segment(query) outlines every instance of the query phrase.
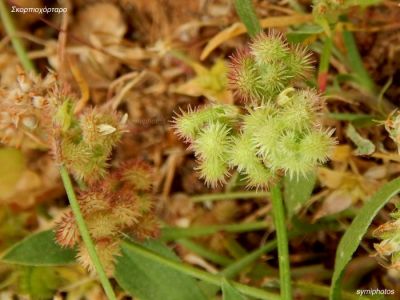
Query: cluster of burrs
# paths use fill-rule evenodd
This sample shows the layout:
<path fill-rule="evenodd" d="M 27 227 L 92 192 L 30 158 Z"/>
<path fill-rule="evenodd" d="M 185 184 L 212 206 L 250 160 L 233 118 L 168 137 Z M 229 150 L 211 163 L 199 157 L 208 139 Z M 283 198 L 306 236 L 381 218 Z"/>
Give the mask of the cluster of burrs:
<path fill-rule="evenodd" d="M 78 194 L 78 201 L 84 218 L 100 259 L 110 276 L 113 271 L 115 258 L 119 253 L 120 242 L 124 234 L 129 234 L 138 239 L 154 237 L 158 234 L 159 228 L 154 208 L 154 200 L 151 192 L 153 177 L 151 167 L 142 162 L 133 161 L 122 164 L 119 168 L 110 170 L 109 162 L 112 152 L 126 130 L 127 116 L 102 106 L 84 109 L 78 113 L 75 108 L 77 102 L 72 94 L 59 87 L 55 74 L 50 73 L 43 80 L 40 76 L 21 72 L 18 76 L 15 87 L 2 91 L 5 100 L 1 102 L 0 137 L 2 142 L 8 145 L 28 148 L 51 149 L 57 164 L 64 165 L 80 184 L 81 188 Z M 66 247 L 78 247 L 78 260 L 87 268 L 94 270 L 85 245 L 82 240 L 73 214 L 69 209 L 56 225 L 56 237 L 59 244 Z"/>
<path fill-rule="evenodd" d="M 103 266 L 109 275 L 113 274 L 116 257 L 120 254 L 120 244 L 125 234 L 131 235 L 137 239 L 141 240 L 158 236 L 159 226 L 154 207 L 154 199 L 151 193 L 153 175 L 150 167 L 143 162 L 131 161 L 110 172 L 102 179 L 78 194 L 78 201 L 90 234 L 95 244 L 96 249 Z M 82 240 L 72 211 L 68 209 L 56 226 L 56 241 L 64 247 L 78 247 L 78 259 L 81 264 L 90 270 L 95 271 L 86 247 Z"/>
<path fill-rule="evenodd" d="M 244 177 L 249 187 L 263 188 L 283 174 L 296 177 L 305 175 L 319 164 L 325 162 L 335 142 L 332 136 L 333 130 L 323 128 L 320 121 L 320 114 L 323 104 L 321 97 L 312 89 L 295 89 L 295 84 L 302 81 L 312 68 L 310 56 L 304 48 L 290 46 L 280 34 L 270 33 L 266 35 L 262 34 L 252 41 L 248 49 L 240 51 L 231 58 L 230 83 L 235 95 L 245 103 L 242 107 L 214 103 L 195 110 L 182 113 L 175 118 L 174 125 L 177 134 L 188 143 L 198 159 L 198 171 L 209 185 L 214 186 L 225 182 L 231 171 L 235 169 Z"/>

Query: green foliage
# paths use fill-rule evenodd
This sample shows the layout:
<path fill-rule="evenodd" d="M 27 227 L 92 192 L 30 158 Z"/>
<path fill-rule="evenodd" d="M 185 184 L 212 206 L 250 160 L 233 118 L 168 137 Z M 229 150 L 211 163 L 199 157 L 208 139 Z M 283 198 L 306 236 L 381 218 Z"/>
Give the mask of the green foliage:
<path fill-rule="evenodd" d="M 121 287 L 123 288 L 133 296 L 137 297 L 143 300 L 163 299 L 168 300 L 185 300 L 189 299 L 198 300 L 204 300 L 206 299 L 197 285 L 195 280 L 188 276 L 167 266 L 163 265 L 137 253 L 131 251 L 129 247 L 122 245 L 122 256 L 118 258 L 116 268 L 116 278 Z M 149 241 L 143 244 L 143 247 L 168 259 L 174 261 L 179 262 L 179 258 L 167 247 L 159 242 L 153 241 Z"/>
<path fill-rule="evenodd" d="M 377 4 L 383 0 L 313 0 L 313 13 L 316 18 L 325 18 L 332 22 L 336 21 L 339 15 L 344 13 L 350 8 L 354 6 L 358 6 L 365 7 Z"/>
<path fill-rule="evenodd" d="M 297 214 L 302 207 L 310 198 L 314 188 L 317 179 L 316 172 L 310 172 L 305 177 L 297 178 L 290 178 L 289 176 L 285 176 L 284 181 L 284 198 L 286 205 L 288 216 L 290 218 Z"/>
<path fill-rule="evenodd" d="M 223 280 L 222 285 L 223 300 L 245 300 L 246 298 L 239 293 L 235 288 L 231 286 L 227 280 Z"/>
<path fill-rule="evenodd" d="M 76 253 L 73 249 L 64 249 L 55 243 L 55 236 L 53 230 L 48 230 L 31 235 L 16 244 L 3 254 L 1 258 L 3 262 L 20 265 L 35 266 L 55 266 L 69 264 L 73 263 Z"/>
<path fill-rule="evenodd" d="M 252 37 L 256 36 L 261 30 L 261 28 L 257 17 L 255 13 L 254 8 L 252 4 L 252 0 L 235 0 L 235 5 L 236 11 L 238 14 L 240 18 L 245 25 L 248 31 L 248 34 Z"/>
<path fill-rule="evenodd" d="M 52 299 L 55 291 L 60 283 L 60 279 L 59 275 L 55 269 L 51 267 L 42 267 L 26 266 L 20 268 L 19 273 L 19 289 L 22 294 L 28 294 L 33 300 Z"/>
<path fill-rule="evenodd" d="M 335 264 L 331 287 L 330 298 L 332 300 L 336 300 L 340 299 L 340 289 L 342 276 L 346 266 L 351 259 L 369 226 L 376 215 L 388 201 L 400 191 L 400 178 L 397 178 L 386 184 L 379 189 L 364 205 L 355 218 L 350 226 L 346 231 L 341 240 L 337 249 L 336 254 Z"/>
<path fill-rule="evenodd" d="M 368 155 L 372 154 L 375 150 L 375 146 L 371 141 L 367 139 L 362 137 L 351 124 L 349 124 L 346 130 L 346 134 L 357 147 L 357 148 L 354 152 L 355 155 Z"/>
<path fill-rule="evenodd" d="M 280 35 L 271 32 L 268 36 L 260 35 L 251 42 L 249 51 L 240 51 L 232 60 L 230 78 L 232 87 L 239 98 L 245 101 L 245 107 L 240 111 L 231 105 L 212 104 L 195 111 L 191 110 L 176 117 L 174 126 L 177 134 L 187 142 L 191 142 L 191 147 L 198 159 L 200 177 L 204 178 L 208 185 L 215 186 L 226 181 L 231 169 L 235 168 L 243 175 L 248 187 L 265 188 L 283 173 L 293 177 L 304 176 L 319 164 L 325 162 L 334 143 L 331 137 L 333 131 L 322 129 L 319 119 L 323 101 L 314 90 L 301 90 L 291 87 L 296 80 L 301 80 L 310 69 L 310 57 L 304 48 L 290 46 Z"/>

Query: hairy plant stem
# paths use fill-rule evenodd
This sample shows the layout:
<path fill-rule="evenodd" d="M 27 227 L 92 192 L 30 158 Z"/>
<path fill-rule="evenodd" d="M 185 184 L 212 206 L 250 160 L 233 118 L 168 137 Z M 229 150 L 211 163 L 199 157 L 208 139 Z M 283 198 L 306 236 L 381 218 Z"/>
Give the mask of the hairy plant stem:
<path fill-rule="evenodd" d="M 216 286 L 221 286 L 222 282 L 225 277 L 219 275 L 213 274 L 203 271 L 191 266 L 178 262 L 169 259 L 152 252 L 145 248 L 137 244 L 129 242 L 124 242 L 124 246 L 136 254 L 147 258 L 159 263 L 161 265 L 167 266 L 180 272 Z M 235 282 L 230 282 L 230 284 L 243 294 L 257 299 L 276 300 L 280 300 L 279 295 L 257 288 L 252 287 L 242 284 Z"/>
<path fill-rule="evenodd" d="M 285 215 L 282 196 L 280 187 L 279 183 L 272 187 L 271 192 L 272 211 L 275 227 L 277 239 L 279 270 L 281 298 L 281 300 L 292 300 L 291 277 L 290 270 L 290 266 L 288 246 L 288 238 L 285 221 Z"/>
<path fill-rule="evenodd" d="M 83 241 L 88 251 L 91 260 L 97 272 L 98 276 L 107 296 L 111 300 L 117 300 L 114 292 L 98 256 L 96 251 L 95 246 L 90 236 L 90 234 L 86 225 L 78 203 L 72 184 L 70 177 L 67 170 L 64 166 L 60 166 L 60 172 L 65 189 L 69 200 L 72 211 L 73 211 L 76 222 Z"/>
<path fill-rule="evenodd" d="M 4 0 L 0 0 L 0 13 L 3 25 L 7 33 L 11 40 L 14 49 L 24 69 L 28 72 L 35 72 L 36 70 L 34 65 L 31 60 L 30 60 L 21 40 L 17 35 L 17 33 L 14 22 L 10 14 L 9 7 L 6 5 Z"/>

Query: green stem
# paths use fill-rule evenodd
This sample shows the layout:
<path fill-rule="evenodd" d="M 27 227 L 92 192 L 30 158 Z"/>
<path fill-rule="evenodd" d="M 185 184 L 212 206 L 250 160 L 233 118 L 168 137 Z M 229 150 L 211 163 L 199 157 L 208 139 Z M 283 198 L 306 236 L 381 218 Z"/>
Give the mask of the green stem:
<path fill-rule="evenodd" d="M 222 266 L 226 266 L 234 262 L 234 261 L 226 256 L 225 256 L 210 250 L 198 244 L 187 239 L 180 239 L 176 241 L 176 242 L 184 247 L 189 250 L 214 263 L 218 264 Z"/>
<path fill-rule="evenodd" d="M 347 30 L 343 30 L 342 34 L 347 53 L 348 62 L 353 72 L 356 74 L 359 84 L 370 93 L 375 96 L 377 93 L 376 87 L 374 82 L 365 68 L 360 54 L 358 50 L 356 42 L 354 38 L 353 33 Z M 347 16 L 341 16 L 341 21 L 347 21 Z"/>
<path fill-rule="evenodd" d="M 263 198 L 269 195 L 269 193 L 267 192 L 252 192 L 254 191 L 249 192 L 243 191 L 245 192 L 237 192 L 223 193 L 205 194 L 191 197 L 191 200 L 194 202 L 218 201 L 233 199 L 248 199 L 259 198 Z"/>
<path fill-rule="evenodd" d="M 231 278 L 237 275 L 239 272 L 253 263 L 260 257 L 273 250 L 277 248 L 277 243 L 276 239 L 271 241 L 270 241 L 252 252 L 242 257 L 221 271 L 221 274 L 228 278 Z M 302 231 L 294 229 L 288 233 L 288 238 L 293 238 L 322 230 L 332 230 L 336 231 L 340 228 L 336 226 L 332 226 L 329 223 L 325 224 L 318 224 L 309 226 L 304 224 L 299 225 Z"/>
<path fill-rule="evenodd" d="M 128 242 L 124 242 L 124 246 L 130 249 L 130 251 L 134 252 L 138 255 L 140 255 L 159 263 L 160 264 L 171 268 L 188 275 L 203 281 L 217 286 L 221 286 L 224 277 L 219 275 L 212 274 L 182 263 L 170 260 L 148 250 L 137 244 Z M 229 282 L 234 287 L 240 292 L 248 296 L 253 297 L 258 299 L 275 300 L 280 300 L 281 298 L 277 295 L 273 293 L 257 288 L 252 287 L 235 282 Z"/>
<path fill-rule="evenodd" d="M 78 203 L 68 172 L 64 166 L 60 166 L 60 172 L 61 176 L 72 210 L 74 214 L 77 225 L 83 241 L 87 249 L 92 262 L 95 267 L 101 283 L 109 300 L 117 300 L 114 292 L 102 265 L 96 251 L 95 246 L 90 236 L 88 229 L 86 225 Z"/>
<path fill-rule="evenodd" d="M 252 252 L 241 258 L 221 271 L 221 275 L 223 275 L 228 278 L 231 278 L 238 274 L 239 272 L 255 261 L 261 256 L 275 249 L 277 245 L 277 244 L 276 240 L 269 242 Z"/>
<path fill-rule="evenodd" d="M 290 271 L 290 266 L 288 246 L 288 239 L 285 222 L 285 216 L 282 196 L 280 188 L 280 184 L 276 184 L 271 190 L 271 194 L 272 210 L 276 232 L 277 240 L 278 254 L 281 294 L 282 300 L 292 300 L 291 278 Z"/>
<path fill-rule="evenodd" d="M 327 298 L 329 297 L 330 287 L 310 282 L 302 281 L 298 281 L 293 283 L 293 286 L 301 290 L 306 293 L 311 295 L 316 296 Z M 371 298 L 355 294 L 350 292 L 344 291 L 342 291 L 342 300 L 371 300 Z"/>
<path fill-rule="evenodd" d="M 320 91 L 323 92 L 326 90 L 328 75 L 330 57 L 331 55 L 333 42 L 331 37 L 330 36 L 326 36 L 320 58 L 320 60 L 318 72 L 318 86 Z"/>
<path fill-rule="evenodd" d="M 268 223 L 264 221 L 258 221 L 256 222 L 247 222 L 236 224 L 224 224 L 220 225 L 200 226 L 196 226 L 184 228 L 176 227 L 166 227 L 162 229 L 161 239 L 165 241 L 175 240 L 177 239 L 193 237 L 197 237 L 214 234 L 214 233 L 223 231 L 226 232 L 234 232 L 238 233 L 264 229 L 268 228 Z"/>
<path fill-rule="evenodd" d="M 3 25 L 7 33 L 11 40 L 12 44 L 19 59 L 22 65 L 27 72 L 36 72 L 35 67 L 31 60 L 29 58 L 22 42 L 18 36 L 14 22 L 10 14 L 9 7 L 5 4 L 4 0 L 0 0 L 0 13 Z"/>

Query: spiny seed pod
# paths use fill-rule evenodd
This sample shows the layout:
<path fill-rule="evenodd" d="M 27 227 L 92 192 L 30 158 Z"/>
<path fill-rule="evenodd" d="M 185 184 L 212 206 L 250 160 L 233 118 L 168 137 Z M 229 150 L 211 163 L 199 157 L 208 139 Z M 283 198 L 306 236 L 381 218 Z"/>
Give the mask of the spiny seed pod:
<path fill-rule="evenodd" d="M 178 136 L 188 142 L 192 142 L 197 136 L 200 132 L 203 127 L 210 122 L 217 121 L 230 122 L 230 119 L 234 118 L 237 114 L 237 110 L 234 106 L 230 105 L 214 105 L 210 106 L 207 106 L 201 109 L 193 110 L 190 107 L 188 112 L 181 112 L 181 115 L 174 116 L 173 125 L 174 129 Z"/>
<path fill-rule="evenodd" d="M 271 166 L 271 167 L 282 170 L 291 177 L 302 175 L 304 176 L 307 172 L 311 170 L 314 165 L 310 161 L 307 157 L 307 154 L 300 151 L 300 142 L 299 137 L 297 133 L 292 131 L 288 131 L 281 135 L 278 140 L 273 150 L 269 152 L 266 159 L 267 159 Z"/>
<path fill-rule="evenodd" d="M 94 108 L 86 111 L 80 116 L 79 121 L 79 125 L 82 131 L 82 138 L 85 143 L 90 147 L 98 147 L 100 144 L 102 148 L 106 150 L 111 149 L 118 143 L 125 128 L 124 120 L 123 116 L 114 112 L 110 113 L 101 112 L 98 108 Z"/>
<path fill-rule="evenodd" d="M 390 268 L 400 270 L 400 212 L 398 209 L 396 212 L 391 214 L 391 216 L 394 220 L 381 225 L 373 233 L 374 237 L 381 239 L 382 241 L 379 243 L 374 244 L 377 254 L 383 258 L 388 258 L 390 261 Z"/>
<path fill-rule="evenodd" d="M 202 109 L 193 110 L 189 107 L 188 113 L 181 111 L 181 114 L 176 116 L 174 119 L 174 127 L 175 131 L 178 135 L 178 136 L 186 141 L 190 141 L 194 140 L 197 135 L 199 131 L 202 127 L 208 120 L 217 118 L 216 112 L 210 107 L 206 107 Z"/>
<path fill-rule="evenodd" d="M 226 177 L 229 175 L 227 162 L 221 158 L 212 158 L 208 159 L 208 158 L 200 160 L 198 167 L 194 169 L 199 172 L 199 177 L 205 180 L 206 185 L 212 187 L 216 187 L 220 184 L 226 184 Z"/>
<path fill-rule="evenodd" d="M 239 136 L 234 138 L 233 139 L 232 145 L 229 153 L 230 159 L 229 161 L 231 166 L 236 166 L 239 172 L 244 174 L 247 185 L 247 187 L 263 188 L 267 187 L 270 182 L 273 181 L 274 175 L 263 163 L 261 159 L 255 154 L 254 147 L 251 135 L 247 133 L 244 133 Z"/>
<path fill-rule="evenodd" d="M 335 131 L 333 129 L 329 130 L 317 130 L 311 131 L 305 134 L 302 139 L 300 143 L 300 152 L 306 154 L 306 159 L 309 160 L 311 165 L 324 164 L 328 159 L 329 155 L 332 151 L 333 147 L 336 142 L 331 137 Z"/>
<path fill-rule="evenodd" d="M 242 120 L 242 125 L 243 131 L 249 133 L 254 134 L 259 131 L 260 131 L 261 126 L 270 119 L 275 117 L 276 115 L 276 109 L 273 105 L 267 104 L 262 106 L 255 109 L 249 108 L 247 108 L 247 114 L 243 116 L 242 115 L 243 122 Z"/>
<path fill-rule="evenodd" d="M 193 143 L 192 147 L 196 154 L 200 159 L 226 159 L 226 149 L 229 144 L 229 140 L 228 138 L 230 129 L 226 125 L 219 122 L 214 122 L 209 124 L 204 128 L 202 130 L 197 139 Z"/>
<path fill-rule="evenodd" d="M 228 173 L 227 157 L 228 157 L 227 151 L 230 142 L 229 138 L 229 129 L 226 125 L 219 122 L 209 123 L 205 128 L 204 127 L 198 137 L 192 145 L 192 147 L 200 161 L 200 164 L 198 169 L 200 173 L 200 177 L 205 179 L 207 183 L 212 186 L 216 186 L 219 182 L 224 182 L 225 178 Z"/>
<path fill-rule="evenodd" d="M 241 100 L 245 102 L 253 101 L 253 99 L 262 99 L 264 96 L 264 85 L 261 79 L 260 74 L 255 64 L 254 58 L 250 55 L 249 51 L 241 50 L 231 57 L 231 63 L 230 67 L 229 78 L 230 86 L 236 96 Z"/>
<path fill-rule="evenodd" d="M 137 225 L 131 229 L 131 233 L 139 240 L 144 240 L 150 238 L 156 238 L 159 236 L 160 232 L 160 227 L 159 220 L 155 217 L 155 213 L 154 211 L 150 211 L 150 213 L 143 214 L 141 218 L 138 221 Z"/>
<path fill-rule="evenodd" d="M 88 229 L 92 237 L 97 240 L 111 236 L 115 235 L 118 231 L 118 219 L 110 218 L 109 212 L 105 211 L 97 211 L 99 212 L 94 212 L 87 216 L 85 221 L 86 221 Z"/>
<path fill-rule="evenodd" d="M 112 239 L 104 239 L 95 243 L 95 247 L 99 257 L 101 263 L 104 268 L 107 275 L 112 276 L 114 272 L 114 268 L 116 256 L 120 256 L 120 249 L 119 242 Z M 95 267 L 93 264 L 87 249 L 83 243 L 79 246 L 77 258 L 78 262 L 90 272 L 95 272 Z"/>
<path fill-rule="evenodd" d="M 264 119 L 260 125 L 259 130 L 255 132 L 253 136 L 253 140 L 256 146 L 257 154 L 264 158 L 268 158 L 268 155 L 275 149 L 277 144 L 285 129 L 286 124 L 282 122 L 282 120 L 278 118 L 274 117 L 269 117 Z"/>
<path fill-rule="evenodd" d="M 306 78 L 307 75 L 313 70 L 311 54 L 307 49 L 300 46 L 295 46 L 297 47 L 294 47 L 292 52 L 287 56 L 288 66 L 290 77 L 299 78 Z"/>
<path fill-rule="evenodd" d="M 289 47 L 287 43 L 282 36 L 283 35 L 273 31 L 270 31 L 268 35 L 262 33 L 255 38 L 250 45 L 251 53 L 254 57 L 257 64 L 262 65 L 274 63 L 278 61 L 284 60 L 289 55 L 290 51 Z"/>
<path fill-rule="evenodd" d="M 135 190 L 140 191 L 148 191 L 151 189 L 153 182 L 153 176 L 152 171 L 149 166 L 143 163 L 136 161 L 132 161 L 124 164 L 120 167 L 121 173 L 120 175 L 122 179 L 130 184 L 135 187 Z"/>
<path fill-rule="evenodd" d="M 57 243 L 63 247 L 73 248 L 80 240 L 79 231 L 72 211 L 68 211 L 62 215 L 62 217 L 56 224 L 56 239 Z"/>
<path fill-rule="evenodd" d="M 259 66 L 261 82 L 263 87 L 262 97 L 258 99 L 261 103 L 265 103 L 272 100 L 275 97 L 285 88 L 290 81 L 292 76 L 288 71 L 287 67 L 284 63 L 278 62 L 273 63 L 261 65 Z"/>
<path fill-rule="evenodd" d="M 286 95 L 287 99 L 284 104 L 280 100 L 278 95 L 278 104 L 281 102 L 282 109 L 280 110 L 278 118 L 281 118 L 284 123 L 288 125 L 288 128 L 292 128 L 295 130 L 303 130 L 310 127 L 317 123 L 318 112 L 320 111 L 322 105 L 321 104 L 322 100 L 318 97 L 316 93 L 310 90 L 304 90 L 298 91 L 294 90 L 290 92 L 290 96 Z"/>

